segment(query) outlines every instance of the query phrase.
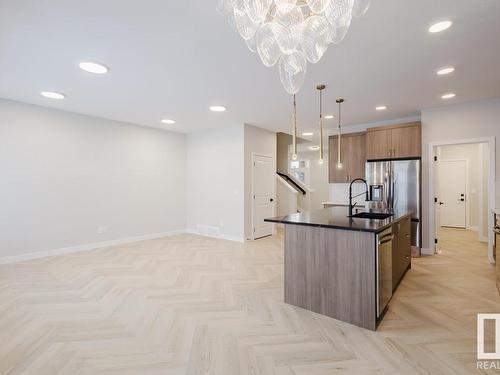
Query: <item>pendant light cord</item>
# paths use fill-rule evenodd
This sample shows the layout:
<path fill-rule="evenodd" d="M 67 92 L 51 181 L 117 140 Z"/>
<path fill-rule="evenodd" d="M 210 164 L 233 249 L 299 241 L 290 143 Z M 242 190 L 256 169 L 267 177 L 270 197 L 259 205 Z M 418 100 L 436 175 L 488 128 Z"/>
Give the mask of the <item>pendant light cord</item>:
<path fill-rule="evenodd" d="M 342 168 L 342 164 L 341 157 L 342 156 L 341 151 L 341 105 L 342 101 L 340 100 L 338 100 L 338 163 L 337 167 L 340 169 Z"/>
<path fill-rule="evenodd" d="M 294 93 L 293 98 L 293 159 L 297 159 L 297 139 L 296 141 L 297 133 L 297 117 L 296 100 L 296 96 Z"/>
<path fill-rule="evenodd" d="M 324 156 L 323 143 L 323 124 L 322 105 L 322 93 L 323 89 L 320 89 L 319 92 L 320 96 L 319 99 L 319 107 L 320 119 L 319 117 L 320 125 L 320 154 L 319 159 L 321 164 L 323 161 Z"/>

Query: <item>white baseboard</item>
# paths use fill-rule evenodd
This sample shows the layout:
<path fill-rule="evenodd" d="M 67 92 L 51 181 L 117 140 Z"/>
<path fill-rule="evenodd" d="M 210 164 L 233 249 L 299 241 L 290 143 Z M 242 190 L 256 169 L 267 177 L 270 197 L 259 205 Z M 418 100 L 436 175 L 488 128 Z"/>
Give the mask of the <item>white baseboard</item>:
<path fill-rule="evenodd" d="M 223 234 L 223 233 L 214 234 L 199 232 L 201 231 L 194 229 L 190 228 L 186 228 L 188 229 L 185 229 L 185 233 L 193 234 L 211 238 L 221 239 L 236 242 L 244 243 L 245 241 L 244 237 L 241 237 Z"/>
<path fill-rule="evenodd" d="M 7 264 L 37 259 L 59 255 L 69 254 L 79 252 L 94 250 L 100 248 L 110 247 L 130 243 L 166 237 L 184 233 L 184 230 L 175 230 L 166 232 L 150 234 L 127 238 L 80 245 L 44 251 L 32 252 L 19 255 L 16 256 L 0 257 L 0 264 Z"/>
<path fill-rule="evenodd" d="M 421 248 L 421 254 L 424 255 L 435 255 L 435 251 L 434 249 L 426 248 Z"/>
<path fill-rule="evenodd" d="M 477 226 L 468 226 L 467 229 L 471 231 L 477 232 L 479 231 L 479 227 Z"/>

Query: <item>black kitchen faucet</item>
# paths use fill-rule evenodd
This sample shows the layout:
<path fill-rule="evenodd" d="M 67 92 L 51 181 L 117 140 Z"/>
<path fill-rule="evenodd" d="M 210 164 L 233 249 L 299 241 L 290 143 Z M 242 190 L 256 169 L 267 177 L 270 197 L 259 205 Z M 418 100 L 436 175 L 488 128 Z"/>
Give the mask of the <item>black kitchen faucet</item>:
<path fill-rule="evenodd" d="M 353 205 L 352 203 L 352 199 L 362 195 L 366 193 L 366 199 L 368 202 L 369 198 L 369 191 L 367 181 L 363 179 L 359 178 L 352 180 L 349 187 L 349 216 L 353 216 L 353 209 L 356 205 L 357 203 L 356 201 Z M 352 194 L 352 187 L 353 183 L 358 182 L 356 181 L 362 182 L 365 184 L 366 190 L 365 192 L 358 194 L 353 197 Z"/>

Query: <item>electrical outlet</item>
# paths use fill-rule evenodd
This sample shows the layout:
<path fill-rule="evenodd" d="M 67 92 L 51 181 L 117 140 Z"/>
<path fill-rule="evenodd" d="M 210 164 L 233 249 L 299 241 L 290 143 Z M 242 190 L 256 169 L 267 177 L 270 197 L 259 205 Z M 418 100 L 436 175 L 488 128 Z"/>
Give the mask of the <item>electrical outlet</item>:
<path fill-rule="evenodd" d="M 99 226 L 97 229 L 97 234 L 103 234 L 107 232 L 108 231 L 108 227 L 106 226 Z"/>

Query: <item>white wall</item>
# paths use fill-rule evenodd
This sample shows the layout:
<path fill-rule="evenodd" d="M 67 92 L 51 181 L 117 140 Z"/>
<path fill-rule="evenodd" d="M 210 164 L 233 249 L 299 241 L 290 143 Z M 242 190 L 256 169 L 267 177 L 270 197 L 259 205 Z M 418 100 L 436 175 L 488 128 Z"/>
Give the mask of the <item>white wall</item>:
<path fill-rule="evenodd" d="M 500 99 L 493 99 L 432 109 L 422 110 L 423 142 L 423 155 L 422 159 L 423 169 L 423 246 L 429 249 L 429 191 L 428 187 L 429 181 L 429 162 L 428 158 L 429 146 L 431 142 L 467 139 L 496 136 L 496 189 L 497 203 L 500 196 L 500 185 L 498 179 L 500 176 L 500 145 L 498 140 L 500 139 Z"/>
<path fill-rule="evenodd" d="M 303 210 L 323 209 L 323 203 L 329 201 L 328 148 L 324 146 L 324 160 L 323 165 L 319 163 L 319 150 L 310 150 L 310 146 L 316 145 L 319 142 L 305 142 L 298 145 L 298 161 L 304 161 L 308 162 L 308 167 L 297 170 L 292 169 L 290 163 L 293 153 L 292 146 L 288 146 L 288 154 L 287 171 L 288 175 L 294 177 L 297 183 L 307 191 L 306 196 L 299 195 L 299 208 Z M 304 183 L 294 176 L 294 173 L 302 171 L 306 174 Z M 326 135 L 325 137 L 325 146 L 328 144 Z"/>
<path fill-rule="evenodd" d="M 277 156 L 277 144 L 276 133 L 260 128 L 251 125 L 245 124 L 244 129 L 244 196 L 245 238 L 251 238 L 253 229 L 252 220 L 252 153 L 272 157 L 275 166 L 273 170 L 276 170 Z M 276 183 L 274 189 L 276 199 Z M 276 181 L 273 177 L 273 181 L 276 182 Z"/>
<path fill-rule="evenodd" d="M 187 150 L 186 177 L 187 193 L 186 197 L 187 213 L 187 227 L 190 231 L 216 235 L 225 238 L 240 241 L 244 241 L 244 125 L 234 125 L 236 126 L 193 133 L 187 135 Z"/>
<path fill-rule="evenodd" d="M 0 100 L 0 257 L 12 257 L 34 252 L 40 252 L 87 244 L 179 230 L 185 228 L 185 136 L 180 134 L 64 112 L 8 101 Z M 99 226 L 107 227 L 107 233 L 98 234 L 97 230 Z"/>
<path fill-rule="evenodd" d="M 276 187 L 276 216 L 283 216 L 294 213 L 297 213 L 298 192 L 294 189 L 288 183 L 284 181 L 281 177 L 277 176 L 276 179 L 277 182 Z"/>
<path fill-rule="evenodd" d="M 480 204 L 482 205 L 480 198 L 482 185 L 480 180 L 483 167 L 483 165 L 479 163 L 480 159 L 479 154 L 479 144 L 465 144 L 461 145 L 450 145 L 438 147 L 438 160 L 461 159 L 466 159 L 468 163 L 467 180 L 467 206 L 466 219 L 467 227 L 472 230 L 479 230 L 479 221 Z M 436 190 L 439 196 L 440 192 Z"/>
<path fill-rule="evenodd" d="M 328 174 L 329 169 L 328 162 L 328 149 L 324 148 L 324 163 L 319 165 L 319 151 L 299 151 L 299 158 L 309 160 L 309 188 L 313 191 L 311 195 L 311 209 L 319 209 L 323 208 L 323 203 L 329 200 L 329 178 Z"/>

